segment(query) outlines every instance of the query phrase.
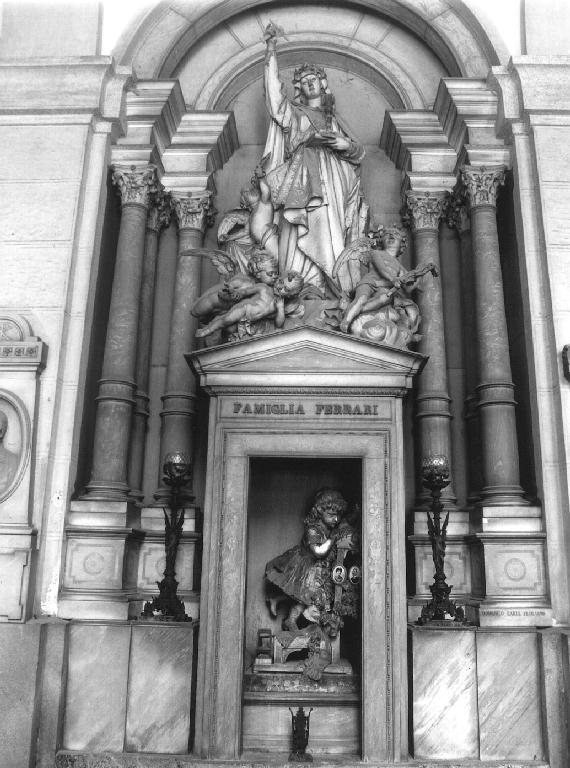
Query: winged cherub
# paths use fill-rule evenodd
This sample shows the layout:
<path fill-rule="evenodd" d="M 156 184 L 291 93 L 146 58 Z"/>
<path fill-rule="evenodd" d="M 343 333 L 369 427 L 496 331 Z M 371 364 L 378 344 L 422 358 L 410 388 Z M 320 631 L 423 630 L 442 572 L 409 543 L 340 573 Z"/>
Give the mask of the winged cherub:
<path fill-rule="evenodd" d="M 415 269 L 407 271 L 400 262 L 399 257 L 406 248 L 406 237 L 403 229 L 396 224 L 388 227 L 382 226 L 368 238 L 361 238 L 345 250 L 338 261 L 337 269 L 347 260 L 359 260 L 363 264 L 370 267 L 369 272 L 363 276 L 356 286 L 352 300 L 346 309 L 340 325 L 342 331 L 349 332 L 355 319 L 361 315 L 375 312 L 390 307 L 403 317 L 412 335 L 418 330 L 420 318 L 418 306 L 407 295 L 417 287 L 420 277 L 429 272 L 437 276 L 437 269 L 431 261 L 420 265 Z"/>
<path fill-rule="evenodd" d="M 277 262 L 269 257 L 265 256 L 259 261 L 256 272 L 256 276 L 259 281 L 249 285 L 243 285 L 232 290 L 231 298 L 237 301 L 226 311 L 216 315 L 207 325 L 196 331 L 196 337 L 206 337 L 219 330 L 224 329 L 244 321 L 251 323 L 267 318 L 273 318 L 276 328 L 282 328 L 285 321 L 285 301 L 298 295 L 303 286 L 303 279 L 298 273 L 291 271 L 284 276 L 277 276 Z"/>

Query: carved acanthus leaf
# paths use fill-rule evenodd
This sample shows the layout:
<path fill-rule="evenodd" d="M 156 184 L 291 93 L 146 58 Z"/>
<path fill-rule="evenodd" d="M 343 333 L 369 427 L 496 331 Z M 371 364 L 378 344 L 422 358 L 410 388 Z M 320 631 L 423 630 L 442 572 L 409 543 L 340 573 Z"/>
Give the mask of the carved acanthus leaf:
<path fill-rule="evenodd" d="M 497 195 L 499 187 L 505 184 L 505 166 L 499 166 L 490 168 L 484 167 L 477 168 L 470 166 L 463 166 L 460 171 L 461 175 L 461 179 L 465 187 L 471 208 L 482 205 L 487 205 L 496 206 Z"/>
<path fill-rule="evenodd" d="M 205 232 L 206 228 L 213 225 L 215 216 L 217 212 L 213 206 L 211 198 L 211 192 L 205 190 L 202 194 L 192 196 L 191 192 L 183 196 L 172 194 L 172 205 L 177 218 L 179 229 L 196 229 Z"/>
<path fill-rule="evenodd" d="M 163 228 L 169 226 L 173 211 L 171 194 L 161 188 L 154 197 L 153 203 L 149 210 L 147 222 L 147 227 L 158 233 Z"/>
<path fill-rule="evenodd" d="M 428 229 L 437 230 L 439 227 L 439 223 L 444 213 L 444 208 L 446 197 L 444 193 L 437 193 L 408 191 L 406 194 L 406 205 L 410 218 L 410 222 L 414 231 Z"/>
<path fill-rule="evenodd" d="M 120 194 L 122 205 L 133 204 L 137 204 L 142 205 L 148 208 L 152 202 L 152 198 L 158 191 L 158 182 L 155 166 L 151 165 L 142 168 L 135 166 L 124 166 L 114 165 L 112 168 L 112 179 Z"/>
<path fill-rule="evenodd" d="M 462 190 L 455 189 L 454 193 L 450 194 L 446 201 L 444 214 L 446 217 L 447 223 L 450 228 L 456 228 L 460 234 L 470 230 L 470 219 L 468 203 Z"/>

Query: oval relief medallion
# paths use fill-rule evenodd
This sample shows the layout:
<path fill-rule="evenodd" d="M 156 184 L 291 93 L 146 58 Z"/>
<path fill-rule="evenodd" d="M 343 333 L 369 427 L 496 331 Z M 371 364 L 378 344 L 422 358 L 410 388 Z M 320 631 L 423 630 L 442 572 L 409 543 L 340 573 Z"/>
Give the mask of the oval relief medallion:
<path fill-rule="evenodd" d="M 22 480 L 29 459 L 31 435 L 30 419 L 26 408 L 22 401 L 14 394 L 4 390 L 0 390 L 0 504 L 12 495 Z"/>

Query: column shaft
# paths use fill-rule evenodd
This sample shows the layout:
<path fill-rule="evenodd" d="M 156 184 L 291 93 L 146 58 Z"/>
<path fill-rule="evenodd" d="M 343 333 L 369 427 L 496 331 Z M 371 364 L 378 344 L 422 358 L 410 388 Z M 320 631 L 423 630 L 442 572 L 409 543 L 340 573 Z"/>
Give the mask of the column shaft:
<path fill-rule="evenodd" d="M 191 457 L 193 453 L 193 426 L 195 410 L 196 386 L 194 377 L 183 356 L 194 348 L 197 320 L 191 315 L 191 309 L 201 290 L 201 256 L 194 254 L 194 249 L 201 247 L 206 226 L 208 222 L 209 192 L 200 197 L 173 197 L 173 204 L 179 226 L 179 246 L 171 321 L 168 363 L 163 401 L 160 456 L 160 470 L 165 455 L 174 451 L 181 451 Z M 162 471 L 159 471 L 159 485 L 155 494 L 156 500 L 160 502 L 169 496 L 170 491 L 161 485 Z M 191 489 L 187 489 L 187 496 L 191 497 Z"/>
<path fill-rule="evenodd" d="M 525 502 L 520 484 L 514 391 L 511 370 L 495 207 L 498 188 L 504 181 L 505 168 L 479 169 L 464 167 L 461 173 L 470 200 L 471 212 L 474 281 L 478 344 L 478 363 L 480 382 L 478 386 L 482 452 L 482 473 L 483 485 L 481 496 L 484 505 L 519 505 Z"/>
<path fill-rule="evenodd" d="M 421 338 L 417 350 L 430 358 L 417 380 L 416 413 L 419 439 L 417 507 L 429 503 L 430 495 L 423 487 L 420 476 L 422 459 L 428 455 L 437 454 L 445 455 L 452 465 L 450 421 L 450 401 L 448 383 L 441 280 L 430 275 L 423 280 L 417 299 L 422 319 L 420 327 Z M 438 236 L 439 224 L 442 215 L 445 198 L 443 193 L 437 195 L 417 192 L 407 192 L 407 206 L 411 216 L 414 235 L 416 265 L 430 260 L 439 268 L 440 261 Z M 455 494 L 451 483 L 441 496 L 448 506 L 455 504 Z"/>
<path fill-rule="evenodd" d="M 128 492 L 127 465 L 135 387 L 135 371 L 140 294 L 147 214 L 150 196 L 155 191 L 155 170 L 152 166 L 144 169 L 114 167 L 113 180 L 120 190 L 122 199 L 122 213 L 111 299 L 102 374 L 97 402 L 91 481 L 86 488 L 86 498 L 126 500 Z"/>
<path fill-rule="evenodd" d="M 142 486 L 146 436 L 149 413 L 149 377 L 154 298 L 157 267 L 158 241 L 161 228 L 169 223 L 170 215 L 169 199 L 163 195 L 156 200 L 149 213 L 147 223 L 139 317 L 135 379 L 137 386 L 133 416 L 129 457 L 128 482 L 130 489 L 130 497 L 142 502 L 143 496 Z"/>

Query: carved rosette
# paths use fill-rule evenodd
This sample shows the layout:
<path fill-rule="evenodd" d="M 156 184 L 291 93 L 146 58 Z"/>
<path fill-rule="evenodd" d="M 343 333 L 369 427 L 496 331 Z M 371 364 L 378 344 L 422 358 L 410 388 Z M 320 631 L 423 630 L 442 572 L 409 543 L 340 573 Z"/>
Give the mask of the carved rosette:
<path fill-rule="evenodd" d="M 167 227 L 170 223 L 173 211 L 171 194 L 161 188 L 155 195 L 148 213 L 147 224 L 147 228 L 157 233 L 163 228 Z"/>
<path fill-rule="evenodd" d="M 153 197 L 158 191 L 159 185 L 155 166 L 151 165 L 141 168 L 137 168 L 137 166 L 124 166 L 114 165 L 112 168 L 112 181 L 119 190 L 122 205 L 135 204 L 141 205 L 148 209 L 152 202 Z"/>
<path fill-rule="evenodd" d="M 410 223 L 414 232 L 422 230 L 438 230 L 440 220 L 444 214 L 446 195 L 442 193 L 418 192 L 410 191 L 406 193 L 406 206 Z"/>
<path fill-rule="evenodd" d="M 204 233 L 207 227 L 213 225 L 216 212 L 213 206 L 211 198 L 211 192 L 206 191 L 198 195 L 193 195 L 190 193 L 184 196 L 172 195 L 172 204 L 177 220 L 179 229 L 194 229 Z"/>
<path fill-rule="evenodd" d="M 470 166 L 463 166 L 460 171 L 463 184 L 471 207 L 486 205 L 496 206 L 497 195 L 499 187 L 505 184 L 505 166 L 500 166 L 489 168 L 484 167 L 478 168 Z"/>

